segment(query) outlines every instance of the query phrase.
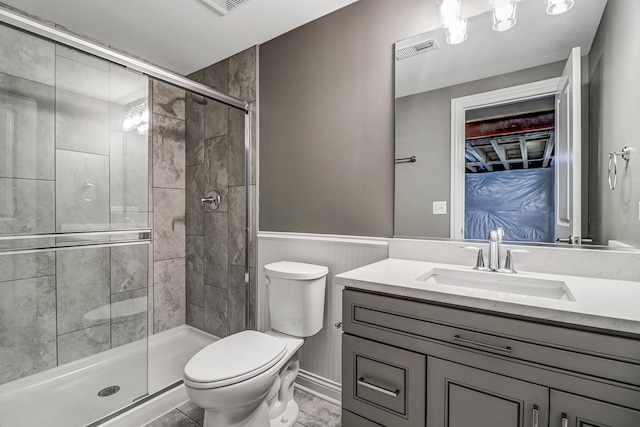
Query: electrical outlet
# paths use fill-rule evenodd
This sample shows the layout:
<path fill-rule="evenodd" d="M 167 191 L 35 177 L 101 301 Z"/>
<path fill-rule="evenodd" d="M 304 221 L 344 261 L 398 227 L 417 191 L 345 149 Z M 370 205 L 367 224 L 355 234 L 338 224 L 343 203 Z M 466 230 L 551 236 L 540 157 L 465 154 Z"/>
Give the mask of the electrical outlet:
<path fill-rule="evenodd" d="M 436 215 L 445 215 L 447 212 L 447 202 L 445 201 L 434 201 L 433 204 L 433 214 Z"/>

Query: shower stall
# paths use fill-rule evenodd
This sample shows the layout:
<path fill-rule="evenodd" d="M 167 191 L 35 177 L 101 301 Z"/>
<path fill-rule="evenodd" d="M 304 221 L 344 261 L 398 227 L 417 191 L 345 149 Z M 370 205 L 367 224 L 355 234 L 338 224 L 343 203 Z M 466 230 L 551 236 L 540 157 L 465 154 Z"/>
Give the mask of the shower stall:
<path fill-rule="evenodd" d="M 162 130 L 181 132 L 163 122 L 170 119 L 155 110 L 176 108 L 152 100 L 159 85 L 195 93 L 200 104 L 211 103 L 244 112 L 243 213 L 244 266 L 243 301 L 249 302 L 250 161 L 250 118 L 247 104 L 210 88 L 105 47 L 0 5 L 0 426 L 93 426 L 180 384 L 182 368 L 190 356 L 216 338 L 186 326 L 185 282 L 184 248 L 181 267 L 154 272 L 154 261 L 161 259 L 180 264 L 180 256 L 158 254 L 158 248 L 173 246 L 166 233 L 183 233 L 182 239 L 188 241 L 184 227 L 184 181 L 182 185 L 182 212 L 168 218 L 154 211 L 154 198 L 181 179 L 166 171 L 165 183 L 151 173 L 162 169 L 165 153 L 153 143 Z M 171 305 L 161 298 L 166 289 L 156 285 L 170 280 Z M 194 204 L 195 195 L 186 190 L 186 204 Z M 175 149 L 184 160 L 184 145 Z"/>

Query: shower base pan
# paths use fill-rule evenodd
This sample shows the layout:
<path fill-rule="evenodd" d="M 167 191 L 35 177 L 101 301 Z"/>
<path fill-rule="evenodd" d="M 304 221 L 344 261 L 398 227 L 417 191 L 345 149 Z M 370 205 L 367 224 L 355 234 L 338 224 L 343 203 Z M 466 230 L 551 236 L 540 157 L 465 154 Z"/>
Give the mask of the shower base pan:
<path fill-rule="evenodd" d="M 188 400 L 183 386 L 172 387 L 181 382 L 183 369 L 188 360 L 198 351 L 217 339 L 213 336 L 188 326 L 182 326 L 150 336 L 147 355 L 147 339 L 132 343 L 0 386 L 0 427 L 20 426 L 25 427 L 81 427 L 87 425 L 95 425 L 95 421 L 150 395 L 158 395 L 127 412 L 137 411 L 135 417 L 144 425 L 143 418 L 149 421 Z M 115 427 L 131 422 L 126 412 L 102 424 Z"/>

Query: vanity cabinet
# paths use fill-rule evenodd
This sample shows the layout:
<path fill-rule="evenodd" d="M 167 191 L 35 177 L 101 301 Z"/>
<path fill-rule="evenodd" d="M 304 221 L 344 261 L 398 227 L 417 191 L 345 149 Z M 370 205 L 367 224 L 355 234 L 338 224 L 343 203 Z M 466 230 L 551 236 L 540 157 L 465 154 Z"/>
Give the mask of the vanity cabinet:
<path fill-rule="evenodd" d="M 348 427 L 386 426 L 435 427 L 595 427 L 640 427 L 640 340 L 631 336 L 618 336 L 562 325 L 511 317 L 354 290 L 345 289 L 343 296 L 343 426 Z"/>

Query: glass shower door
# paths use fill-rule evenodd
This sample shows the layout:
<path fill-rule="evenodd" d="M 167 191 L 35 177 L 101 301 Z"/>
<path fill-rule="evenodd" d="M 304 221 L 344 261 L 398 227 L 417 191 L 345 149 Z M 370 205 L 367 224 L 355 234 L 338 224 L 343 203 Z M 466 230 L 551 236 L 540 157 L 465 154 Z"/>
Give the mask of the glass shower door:
<path fill-rule="evenodd" d="M 111 413 L 147 394 L 148 274 L 150 236 L 148 206 L 148 78 L 119 66 L 11 28 L 0 25 L 0 426 L 83 426 Z"/>

